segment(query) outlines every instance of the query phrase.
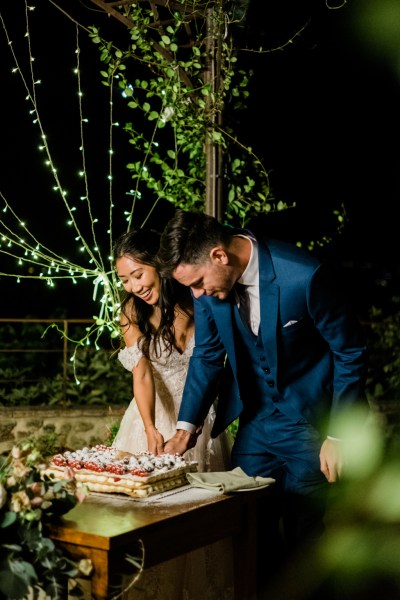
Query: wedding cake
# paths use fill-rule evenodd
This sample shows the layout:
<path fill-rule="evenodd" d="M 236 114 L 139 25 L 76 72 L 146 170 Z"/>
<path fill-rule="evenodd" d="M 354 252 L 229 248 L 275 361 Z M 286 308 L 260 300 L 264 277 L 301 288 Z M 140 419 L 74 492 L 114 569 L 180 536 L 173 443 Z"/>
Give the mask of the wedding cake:
<path fill-rule="evenodd" d="M 157 456 L 149 452 L 144 452 L 133 454 L 122 452 L 116 448 L 103 445 L 97 445 L 90 448 L 85 448 L 73 451 L 67 451 L 53 456 L 43 474 L 50 477 L 62 479 L 74 477 L 76 481 L 83 484 L 90 490 L 97 492 L 127 494 L 133 497 L 146 497 L 187 484 L 186 473 L 197 471 L 197 462 L 187 462 L 181 455 L 163 454 Z"/>

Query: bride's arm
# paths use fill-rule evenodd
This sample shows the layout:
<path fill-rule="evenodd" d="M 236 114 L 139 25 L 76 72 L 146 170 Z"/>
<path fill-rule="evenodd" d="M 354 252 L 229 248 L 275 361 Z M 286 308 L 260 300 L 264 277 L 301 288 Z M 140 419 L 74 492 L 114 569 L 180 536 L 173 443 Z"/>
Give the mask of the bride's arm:
<path fill-rule="evenodd" d="M 138 364 L 132 369 L 133 377 L 133 393 L 143 424 L 147 439 L 148 450 L 156 455 L 163 452 L 164 444 L 164 439 L 160 432 L 155 428 L 155 400 L 156 396 L 154 378 L 150 363 L 143 355 Z"/>
<path fill-rule="evenodd" d="M 154 379 L 150 361 L 143 354 L 132 368 L 133 382 L 133 395 L 137 405 L 143 424 L 147 439 L 148 450 L 157 455 L 163 451 L 164 439 L 155 427 L 155 412 L 156 392 Z M 124 340 L 127 348 L 136 346 L 140 335 L 139 329 L 131 323 L 129 325 L 121 319 Z"/>

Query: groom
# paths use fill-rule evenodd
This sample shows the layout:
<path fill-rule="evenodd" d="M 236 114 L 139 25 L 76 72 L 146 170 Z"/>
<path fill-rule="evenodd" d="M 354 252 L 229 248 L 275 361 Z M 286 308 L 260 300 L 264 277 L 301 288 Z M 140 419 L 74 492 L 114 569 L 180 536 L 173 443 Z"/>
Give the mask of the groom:
<path fill-rule="evenodd" d="M 182 454 L 196 443 L 196 430 L 204 420 L 215 397 L 215 389 L 220 390 L 212 436 L 216 436 L 239 416 L 239 425 L 232 452 L 232 467 L 240 467 L 250 476 L 274 477 L 277 481 L 260 512 L 260 539 L 272 552 L 260 570 L 260 593 L 267 568 L 274 574 L 284 557 L 317 540 L 323 532 L 327 490 L 341 475 L 343 457 L 337 418 L 342 410 L 361 402 L 367 404 L 364 393 L 367 349 L 360 324 L 342 295 L 332 270 L 311 254 L 292 245 L 257 235 L 247 230 L 236 230 L 222 225 L 214 218 L 203 213 L 177 211 L 162 233 L 159 255 L 161 274 L 191 288 L 195 307 L 195 347 L 190 362 L 175 434 L 165 445 L 164 452 Z"/>

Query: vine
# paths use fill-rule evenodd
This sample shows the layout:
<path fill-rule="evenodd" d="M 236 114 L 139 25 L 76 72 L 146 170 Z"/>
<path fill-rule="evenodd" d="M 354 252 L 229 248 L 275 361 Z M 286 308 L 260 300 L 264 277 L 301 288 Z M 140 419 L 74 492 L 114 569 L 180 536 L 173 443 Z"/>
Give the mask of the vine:
<path fill-rule="evenodd" d="M 225 220 L 244 226 L 253 215 L 287 208 L 284 202 L 274 203 L 266 170 L 251 148 L 242 143 L 235 134 L 234 123 L 222 123 L 221 115 L 236 115 L 245 108 L 249 81 L 252 74 L 236 68 L 237 62 L 232 36 L 219 35 L 220 51 L 218 57 L 218 68 L 222 76 L 209 80 L 205 72 L 210 59 L 208 55 L 206 24 L 203 11 L 197 9 L 202 3 L 193 3 L 192 13 L 187 13 L 187 3 L 175 4 L 168 20 L 164 14 L 165 28 L 160 26 L 154 32 L 154 21 L 160 22 L 160 16 L 140 2 L 128 5 L 125 15 L 132 25 L 128 31 L 129 43 L 124 51 L 102 38 L 98 27 L 90 27 L 90 38 L 99 46 L 100 58 L 105 67 L 101 72 L 104 85 L 109 87 L 111 97 L 116 86 L 127 100 L 127 107 L 133 111 L 135 120 L 126 122 L 123 129 L 128 133 L 134 159 L 126 165 L 136 186 L 132 193 L 132 209 L 127 214 L 128 229 L 133 223 L 135 204 L 145 198 L 151 207 L 149 215 L 162 199 L 178 208 L 204 210 L 206 178 L 205 147 L 208 141 L 222 148 L 225 166 L 223 177 L 227 197 Z M 229 13 L 224 11 L 221 3 L 214 3 L 211 18 L 213 23 L 207 27 L 214 33 L 229 28 L 231 22 Z M 182 44 L 183 30 L 196 19 L 196 37 L 187 44 Z M 142 69 L 137 77 L 137 64 Z"/>
<path fill-rule="evenodd" d="M 142 227 L 160 205 L 169 204 L 176 208 L 204 210 L 207 180 L 207 147 L 223 159 L 223 169 L 214 176 L 220 178 L 225 204 L 224 217 L 227 223 L 244 227 L 253 216 L 291 208 L 284 202 L 275 200 L 270 187 L 268 171 L 252 149 L 237 137 L 237 122 L 249 96 L 248 86 L 253 73 L 239 68 L 233 31 L 240 13 L 234 3 L 218 1 L 205 3 L 198 0 L 156 4 L 141 1 L 126 4 L 121 19 L 128 28 L 110 42 L 96 24 L 86 28 L 50 0 L 73 24 L 75 38 L 74 50 L 79 122 L 81 192 L 69 193 L 62 183 L 62 176 L 55 164 L 39 109 L 37 89 L 41 82 L 35 72 L 34 45 L 30 28 L 34 7 L 25 3 L 26 43 L 29 71 L 23 69 L 1 13 L 0 18 L 15 72 L 20 76 L 40 140 L 40 149 L 46 156 L 46 163 L 54 182 L 53 189 L 67 212 L 69 226 L 77 244 L 78 260 L 73 260 L 61 251 L 55 251 L 37 237 L 2 192 L 3 215 L 0 219 L 0 253 L 7 258 L 7 269 L 0 274 L 20 281 L 24 278 L 37 278 L 52 288 L 60 278 L 73 282 L 92 280 L 94 300 L 100 305 L 84 337 L 76 342 L 77 348 L 93 342 L 97 346 L 100 335 L 108 331 L 112 339 L 120 339 L 119 319 L 120 285 L 110 262 L 114 236 L 118 235 L 122 215 L 125 229 Z M 93 201 L 90 190 L 87 145 L 90 108 L 85 103 L 85 86 L 81 73 L 82 31 L 98 49 L 100 61 L 99 76 L 108 93 L 101 99 L 108 107 L 108 116 L 104 126 L 108 131 L 108 148 L 99 149 L 108 153 L 108 173 L 100 173 L 107 178 L 108 203 Z M 115 176 L 122 168 L 127 170 L 134 186 L 124 194 L 128 204 L 115 197 Z M 122 154 L 115 137 L 118 129 L 126 134 L 129 151 L 124 164 L 114 156 Z M 16 261 L 19 271 L 9 273 L 9 259 Z M 98 235 L 100 222 L 108 237 L 104 245 L 104 234 Z M 39 275 L 30 275 L 29 266 L 39 270 Z"/>

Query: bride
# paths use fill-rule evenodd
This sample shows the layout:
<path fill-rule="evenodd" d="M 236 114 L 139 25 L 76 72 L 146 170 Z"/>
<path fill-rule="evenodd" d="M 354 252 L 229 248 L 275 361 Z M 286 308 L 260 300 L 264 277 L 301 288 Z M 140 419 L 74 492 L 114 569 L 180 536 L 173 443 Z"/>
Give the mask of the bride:
<path fill-rule="evenodd" d="M 123 366 L 133 373 L 133 398 L 123 417 L 113 445 L 120 450 L 133 453 L 148 450 L 155 454 L 163 452 L 164 440 L 170 439 L 175 433 L 178 414 L 189 361 L 194 345 L 194 328 L 192 299 L 190 289 L 173 280 L 159 277 L 154 261 L 159 247 L 160 234 L 152 229 L 129 230 L 118 239 L 113 248 L 113 259 L 118 276 L 126 293 L 121 304 L 121 328 L 125 345 L 119 352 L 118 357 Z M 200 600 L 218 598 L 233 599 L 233 581 L 230 549 L 221 541 L 150 569 L 145 570 L 137 584 L 129 593 L 129 600 Z M 227 431 L 213 440 L 210 435 L 215 414 L 213 407 L 206 418 L 194 448 L 185 453 L 185 460 L 198 462 L 198 471 L 224 471 L 230 468 L 231 439 Z"/>

